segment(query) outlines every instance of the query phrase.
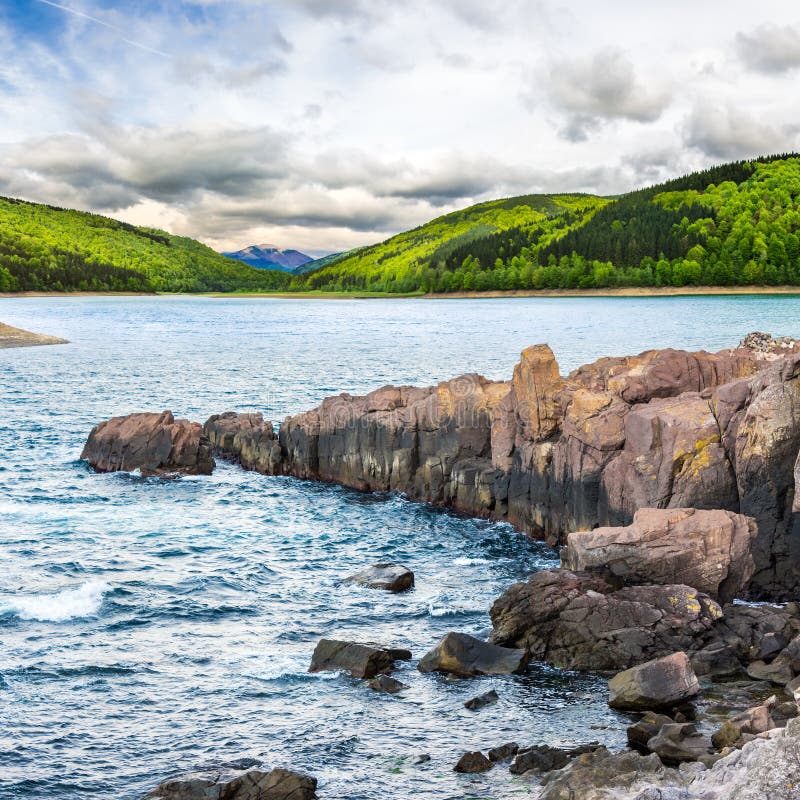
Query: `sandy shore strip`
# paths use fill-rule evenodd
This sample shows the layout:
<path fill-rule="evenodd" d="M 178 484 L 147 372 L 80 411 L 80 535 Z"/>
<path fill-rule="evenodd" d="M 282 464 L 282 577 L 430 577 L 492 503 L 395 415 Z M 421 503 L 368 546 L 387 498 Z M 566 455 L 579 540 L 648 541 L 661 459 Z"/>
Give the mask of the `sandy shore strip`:
<path fill-rule="evenodd" d="M 225 293 L 217 292 L 182 294 L 176 293 L 100 292 L 36 292 L 0 293 L 0 299 L 47 297 L 59 298 L 82 297 L 202 297 L 227 299 L 272 298 L 308 300 L 313 299 L 398 299 L 469 299 L 492 298 L 531 298 L 626 297 L 637 298 L 660 297 L 745 296 L 800 296 L 800 286 L 697 286 L 671 287 L 627 287 L 596 289 L 568 289 L 466 291 L 424 294 L 420 292 L 397 294 L 346 291 L 340 292 L 235 292 Z"/>
<path fill-rule="evenodd" d="M 57 337 L 41 334 L 31 332 L 0 323 L 0 349 L 9 348 L 45 345 L 64 344 L 69 342 L 67 340 Z"/>

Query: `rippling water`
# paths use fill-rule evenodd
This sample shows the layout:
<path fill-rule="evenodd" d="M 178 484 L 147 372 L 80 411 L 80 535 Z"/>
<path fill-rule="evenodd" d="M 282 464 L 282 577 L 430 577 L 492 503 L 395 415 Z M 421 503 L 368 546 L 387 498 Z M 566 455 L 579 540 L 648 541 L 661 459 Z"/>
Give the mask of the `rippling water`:
<path fill-rule="evenodd" d="M 411 687 L 400 696 L 378 695 L 344 676 L 306 673 L 314 645 L 323 635 L 409 646 L 417 659 L 449 629 L 484 635 L 489 631 L 488 607 L 507 585 L 556 560 L 554 552 L 502 525 L 466 519 L 390 496 L 359 494 L 342 488 L 252 474 L 222 463 L 213 477 L 171 481 L 92 473 L 77 458 L 91 425 L 111 415 L 164 408 L 200 421 L 216 411 L 258 409 L 276 421 L 341 390 L 360 394 L 387 382 L 427 384 L 472 370 L 496 379 L 509 376 L 523 346 L 550 342 L 564 371 L 602 355 L 630 353 L 657 346 L 717 349 L 734 343 L 752 329 L 800 335 L 800 306 L 796 298 L 732 297 L 726 298 L 326 301 L 171 298 L 0 299 L 0 321 L 70 339 L 70 345 L 0 351 L 0 436 L 0 799 L 138 798 L 165 777 L 213 758 L 257 757 L 310 772 L 320 779 L 320 797 L 343 799 L 507 797 L 528 793 L 530 784 L 500 768 L 480 777 L 456 776 L 451 768 L 464 749 L 488 748 L 513 739 L 523 744 L 623 743 L 627 719 L 606 708 L 603 680 L 533 666 L 525 676 L 455 681 L 418 673 L 411 662 L 396 672 Z M 387 559 L 402 561 L 417 572 L 416 590 L 396 597 L 339 582 L 342 577 L 368 564 Z M 463 701 L 494 686 L 501 702 L 474 714 L 463 708 Z M 410 756 L 430 752 L 431 762 L 414 767 Z"/>

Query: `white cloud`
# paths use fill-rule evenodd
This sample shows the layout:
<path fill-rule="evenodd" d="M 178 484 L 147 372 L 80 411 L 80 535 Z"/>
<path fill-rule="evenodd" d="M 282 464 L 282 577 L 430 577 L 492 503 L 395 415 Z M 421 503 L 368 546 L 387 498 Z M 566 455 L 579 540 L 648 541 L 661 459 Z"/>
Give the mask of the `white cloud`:
<path fill-rule="evenodd" d="M 261 239 L 316 250 L 338 250 L 378 239 L 474 201 L 529 192 L 578 190 L 616 193 L 721 159 L 792 146 L 796 142 L 792 28 L 775 28 L 782 0 L 763 0 L 755 10 L 743 0 L 731 0 L 724 16 L 685 0 L 657 7 L 649 4 L 604 6 L 581 0 L 564 7 L 555 0 L 410 0 L 401 6 L 377 0 L 155 0 L 134 15 L 126 5 L 89 0 L 55 0 L 88 16 L 41 4 L 42 30 L 16 26 L 0 13 L 0 193 L 110 213 L 140 223 L 164 226 L 230 250 Z M 737 35 L 737 23 L 746 13 L 751 33 Z"/>

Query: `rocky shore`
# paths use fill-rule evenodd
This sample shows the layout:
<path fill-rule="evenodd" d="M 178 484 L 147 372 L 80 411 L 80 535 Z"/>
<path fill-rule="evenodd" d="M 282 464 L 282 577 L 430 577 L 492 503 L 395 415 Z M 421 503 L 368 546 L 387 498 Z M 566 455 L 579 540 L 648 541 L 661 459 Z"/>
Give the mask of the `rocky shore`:
<path fill-rule="evenodd" d="M 214 467 L 212 455 L 262 473 L 331 481 L 367 491 L 390 491 L 478 516 L 506 520 L 530 534 L 561 546 L 562 567 L 537 572 L 507 590 L 491 607 L 492 633 L 488 643 L 454 630 L 422 656 L 372 643 L 320 640 L 310 670 L 334 670 L 368 682 L 371 690 L 395 693 L 406 687 L 390 676 L 396 660 L 418 657 L 418 670 L 460 677 L 524 672 L 530 661 L 546 662 L 558 668 L 608 673 L 610 706 L 634 715 L 628 736 L 632 751 L 613 755 L 597 743 L 567 750 L 503 743 L 488 753 L 466 752 L 454 767 L 461 772 L 484 772 L 509 759 L 511 773 L 536 775 L 542 798 L 705 800 L 800 797 L 800 581 L 800 416 L 800 341 L 752 333 L 736 348 L 715 353 L 660 350 L 629 357 L 601 359 L 562 377 L 550 348 L 542 344 L 525 350 L 510 382 L 493 382 L 472 374 L 427 388 L 385 387 L 362 398 L 345 395 L 327 399 L 318 408 L 286 419 L 278 431 L 259 414 L 220 413 L 201 426 L 163 414 L 138 414 L 105 422 L 93 429 L 83 455 L 96 470 L 139 469 L 145 474 L 208 474 Z M 751 681 L 751 704 L 715 721 L 697 716 L 697 700 L 733 679 Z M 413 574 L 402 565 L 381 563 L 348 578 L 379 590 L 404 591 L 413 587 Z M 475 711 L 498 699 L 487 694 L 470 700 Z"/>

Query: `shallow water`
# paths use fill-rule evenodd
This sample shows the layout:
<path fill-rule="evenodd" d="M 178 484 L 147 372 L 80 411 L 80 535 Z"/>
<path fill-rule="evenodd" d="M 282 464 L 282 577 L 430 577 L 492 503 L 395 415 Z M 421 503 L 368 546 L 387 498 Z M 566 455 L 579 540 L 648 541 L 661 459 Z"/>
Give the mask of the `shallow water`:
<path fill-rule="evenodd" d="M 390 496 L 366 495 L 331 486 L 251 474 L 222 463 L 212 477 L 164 482 L 127 475 L 95 476 L 77 459 L 91 425 L 114 414 L 167 408 L 196 420 L 224 410 L 261 410 L 276 421 L 339 391 L 362 393 L 388 382 L 426 384 L 474 370 L 496 379 L 509 376 L 523 346 L 549 341 L 565 371 L 601 355 L 632 353 L 658 346 L 716 349 L 736 343 L 750 329 L 800 335 L 800 300 L 790 297 L 326 301 L 177 298 L 39 298 L 0 300 L 0 321 L 70 339 L 70 345 L 0 351 L 0 431 L 3 447 L 0 463 L 0 799 L 138 798 L 163 778 L 213 758 L 256 757 L 316 774 L 322 798 L 497 798 L 528 794 L 530 783 L 500 768 L 480 777 L 454 775 L 451 767 L 465 749 L 487 748 L 504 742 L 574 744 L 597 740 L 621 745 L 627 718 L 606 708 L 603 680 L 533 666 L 525 676 L 455 681 L 418 673 L 412 661 L 396 673 L 410 688 L 399 696 L 378 695 L 344 676 L 306 673 L 313 646 L 323 635 L 408 645 L 417 659 L 448 629 L 486 635 L 490 603 L 511 583 L 556 560 L 554 552 L 503 525 L 466 519 Z M 401 560 L 417 572 L 416 590 L 396 597 L 339 582 L 342 577 L 372 562 Z M 494 686 L 502 700 L 476 713 L 463 709 L 463 701 Z M 431 763 L 414 767 L 410 755 L 430 752 Z"/>

